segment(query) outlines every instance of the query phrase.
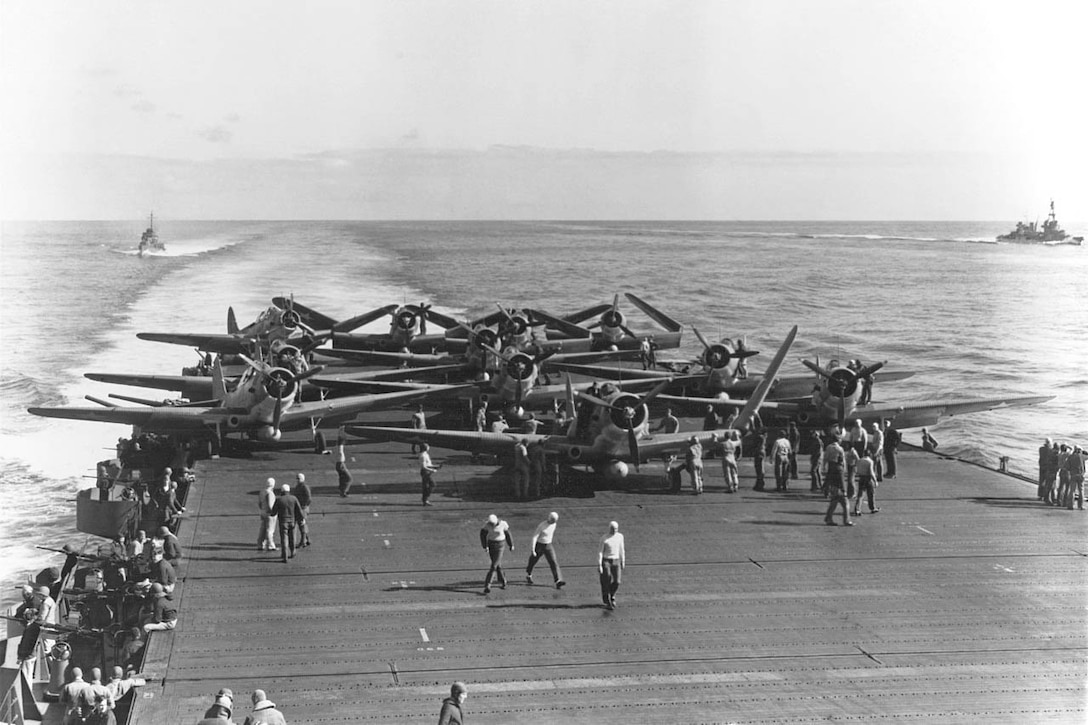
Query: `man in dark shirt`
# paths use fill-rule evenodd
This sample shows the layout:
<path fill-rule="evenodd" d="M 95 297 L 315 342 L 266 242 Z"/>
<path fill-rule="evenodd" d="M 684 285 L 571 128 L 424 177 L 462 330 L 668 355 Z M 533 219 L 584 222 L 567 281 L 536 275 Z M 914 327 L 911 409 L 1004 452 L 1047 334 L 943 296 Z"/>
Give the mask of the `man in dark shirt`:
<path fill-rule="evenodd" d="M 272 516 L 278 517 L 278 523 L 282 552 L 282 561 L 285 563 L 295 555 L 295 544 L 294 535 L 296 524 L 305 518 L 297 498 L 290 493 L 290 488 L 289 484 L 282 484 L 281 489 L 282 493 L 276 500 L 271 512 Z"/>
<path fill-rule="evenodd" d="M 883 447 L 885 460 L 885 477 L 895 479 L 897 470 L 897 456 L 898 446 L 901 440 L 901 435 L 897 429 L 893 428 L 891 419 L 886 419 L 885 424 Z"/>
<path fill-rule="evenodd" d="M 299 472 L 296 476 L 296 485 L 294 491 L 294 495 L 298 500 L 302 513 L 302 518 L 298 521 L 299 535 L 298 548 L 309 546 L 311 542 L 309 534 L 308 521 L 309 512 L 312 499 L 310 487 L 305 483 L 305 475 Z"/>
<path fill-rule="evenodd" d="M 171 630 L 175 628 L 177 621 L 177 610 L 176 606 L 164 590 L 162 584 L 156 583 L 152 585 L 150 594 L 153 599 L 153 606 L 150 620 L 143 625 L 144 632 Z"/>

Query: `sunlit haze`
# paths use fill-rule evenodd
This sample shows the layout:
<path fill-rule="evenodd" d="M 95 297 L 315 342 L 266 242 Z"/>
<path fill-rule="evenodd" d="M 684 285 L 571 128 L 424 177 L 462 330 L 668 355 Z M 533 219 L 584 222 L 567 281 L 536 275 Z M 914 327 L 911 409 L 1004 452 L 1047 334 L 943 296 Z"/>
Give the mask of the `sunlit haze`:
<path fill-rule="evenodd" d="M 550 2 L 23 2 L 0 0 L 0 215 L 9 219 L 141 218 L 151 209 L 167 218 L 676 218 L 739 219 L 1020 219 L 1039 217 L 1053 197 L 1063 221 L 1088 220 L 1088 146 L 1083 71 L 1088 5 L 1074 2 L 939 1 Z"/>

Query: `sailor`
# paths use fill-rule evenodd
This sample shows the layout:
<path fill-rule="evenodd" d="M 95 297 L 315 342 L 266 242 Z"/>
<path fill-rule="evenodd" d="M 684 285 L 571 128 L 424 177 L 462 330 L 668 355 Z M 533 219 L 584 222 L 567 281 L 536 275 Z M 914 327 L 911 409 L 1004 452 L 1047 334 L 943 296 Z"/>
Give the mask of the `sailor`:
<path fill-rule="evenodd" d="M 173 630 L 177 625 L 177 608 L 163 586 L 157 582 L 152 585 L 150 593 L 152 600 L 152 608 L 149 620 L 143 626 L 143 632 Z"/>
<path fill-rule="evenodd" d="M 411 425 L 414 430 L 425 430 L 427 429 L 425 412 L 422 404 L 419 404 L 416 411 L 411 415 Z M 411 452 L 416 453 L 419 447 L 418 443 L 411 443 Z"/>
<path fill-rule="evenodd" d="M 884 459 L 883 455 L 884 441 L 884 435 L 881 429 L 879 421 L 874 421 L 871 425 L 871 431 L 867 450 L 870 458 L 873 461 L 875 482 L 882 482 L 884 477 Z"/>
<path fill-rule="evenodd" d="M 939 444 L 928 432 L 926 428 L 922 428 L 922 447 L 924 451 L 931 452 L 935 452 L 935 451 Z"/>
<path fill-rule="evenodd" d="M 679 431 L 680 425 L 679 419 L 674 415 L 671 408 L 667 408 L 664 416 L 656 427 L 651 430 L 651 432 L 661 431 L 667 434 L 675 433 Z"/>
<path fill-rule="evenodd" d="M 642 365 L 642 369 L 646 370 L 650 369 L 651 353 L 651 349 L 649 337 L 643 337 L 639 346 L 639 358 Z"/>
<path fill-rule="evenodd" d="M 490 593 L 492 580 L 497 577 L 500 587 L 505 590 L 507 581 L 502 566 L 502 556 L 507 546 L 513 553 L 514 545 L 511 536 L 508 523 L 491 514 L 480 531 L 481 547 L 488 551 L 491 564 L 485 579 L 483 593 L 486 594 Z"/>
<path fill-rule="evenodd" d="M 876 514 L 880 509 L 875 507 L 875 468 L 873 460 L 867 452 L 858 459 L 856 464 L 857 482 L 857 492 L 854 504 L 854 516 L 860 516 L 860 505 L 863 494 L 866 495 L 870 513 Z"/>
<path fill-rule="evenodd" d="M 167 527 L 163 526 L 158 530 L 159 537 L 163 542 L 163 556 L 165 560 L 175 567 L 179 564 L 182 553 L 178 539 Z"/>
<path fill-rule="evenodd" d="M 823 455 L 823 441 L 820 435 L 819 431 L 813 431 L 811 438 L 813 447 L 810 457 L 810 492 L 815 493 L 825 492 L 821 474 L 821 467 Z"/>
<path fill-rule="evenodd" d="M 1073 510 L 1074 501 L 1077 501 L 1079 511 L 1084 509 L 1084 494 L 1085 464 L 1084 453 L 1080 445 L 1076 445 L 1071 452 L 1066 464 L 1069 472 L 1069 478 L 1068 493 L 1065 500 L 1067 510 Z"/>
<path fill-rule="evenodd" d="M 794 480 L 798 479 L 797 456 L 800 450 L 801 438 L 801 433 L 797 426 L 796 422 L 791 420 L 788 424 L 787 435 L 790 446 L 789 459 L 789 478 Z"/>
<path fill-rule="evenodd" d="M 421 482 L 422 505 L 427 506 L 432 505 L 429 500 L 435 486 L 433 475 L 439 468 L 433 464 L 429 452 L 429 445 L 423 442 L 420 446 L 419 459 Z"/>
<path fill-rule="evenodd" d="M 462 725 L 464 721 L 463 719 L 462 706 L 467 696 L 467 688 L 463 682 L 454 682 L 451 687 L 451 695 L 443 700 L 440 715 L 439 725 Z"/>
<path fill-rule="evenodd" d="M 703 431 L 712 431 L 716 430 L 720 427 L 722 422 L 720 417 L 715 410 L 713 405 L 707 404 L 703 424 Z M 714 456 L 712 451 L 706 456 L 709 458 L 713 458 Z"/>
<path fill-rule="evenodd" d="M 257 551 L 276 550 L 274 535 L 275 522 L 272 515 L 272 509 L 275 503 L 274 489 L 275 485 L 275 479 L 270 477 L 266 481 L 265 489 L 258 494 L 258 505 L 260 516 L 260 526 L 257 545 Z"/>
<path fill-rule="evenodd" d="M 901 435 L 898 430 L 893 427 L 891 419 L 886 419 L 884 427 L 884 437 L 883 448 L 886 468 L 884 473 L 887 478 L 895 478 L 897 474 L 897 456 L 898 446 L 901 441 Z"/>
<path fill-rule="evenodd" d="M 868 435 L 863 426 L 861 419 L 856 419 L 851 428 L 849 434 L 849 438 L 850 446 L 855 449 L 859 456 L 864 453 L 868 446 Z"/>
<path fill-rule="evenodd" d="M 1053 440 L 1049 437 L 1045 439 L 1044 443 L 1039 449 L 1039 471 L 1038 480 L 1037 497 L 1045 500 L 1047 475 L 1049 466 L 1051 462 L 1050 451 Z"/>
<path fill-rule="evenodd" d="M 81 668 L 77 666 L 70 669 L 71 680 L 61 688 L 59 701 L 65 710 L 64 721 L 65 725 L 69 723 L 83 723 L 83 714 L 80 694 L 90 685 L 83 678 L 83 673 Z"/>
<path fill-rule="evenodd" d="M 162 548 L 153 548 L 152 553 L 152 557 L 148 579 L 144 584 L 150 583 L 153 588 L 155 582 L 161 585 L 165 592 L 172 593 L 176 585 L 176 573 L 171 564 L 164 559 L 164 553 Z"/>
<path fill-rule="evenodd" d="M 303 521 L 305 517 L 298 499 L 292 494 L 290 486 L 285 483 L 280 486 L 281 495 L 277 497 L 271 512 L 273 516 L 277 517 L 280 540 L 282 562 L 285 563 L 295 555 L 295 542 L 294 537 L 296 525 Z"/>
<path fill-rule="evenodd" d="M 538 525 L 531 539 L 531 551 L 526 570 L 526 580 L 529 585 L 533 585 L 532 572 L 542 555 L 546 559 L 553 574 L 553 579 L 557 589 L 561 589 L 565 584 L 556 557 L 553 542 L 554 534 L 559 517 L 558 512 L 550 512 L 546 520 Z"/>
<path fill-rule="evenodd" d="M 734 493 L 738 491 L 739 478 L 736 458 L 739 445 L 739 435 L 738 431 L 728 430 L 722 443 L 722 462 L 723 476 L 725 483 L 725 489 L 727 493 Z"/>
<path fill-rule="evenodd" d="M 535 441 L 528 446 L 529 469 L 529 494 L 531 498 L 537 498 L 541 495 L 544 481 L 545 467 L 545 454 L 543 444 L 539 441 Z"/>
<path fill-rule="evenodd" d="M 702 460 L 703 448 L 696 435 L 692 435 L 688 441 L 688 446 L 685 452 L 685 459 L 686 467 L 690 475 L 693 491 L 693 495 L 698 495 L 702 493 L 703 489 L 703 480 L 702 476 L 703 466 Z"/>
<path fill-rule="evenodd" d="M 495 421 L 491 424 L 491 433 L 503 433 L 510 428 L 506 421 L 504 415 L 499 414 Z"/>
<path fill-rule="evenodd" d="M 530 467 L 528 457 L 528 450 L 526 440 L 520 438 L 515 442 L 514 449 L 514 497 L 519 500 L 527 498 L 528 494 L 528 487 L 530 472 Z"/>
<path fill-rule="evenodd" d="M 600 579 L 602 599 L 605 607 L 609 610 L 614 610 L 616 606 L 615 595 L 621 582 L 622 572 L 625 567 L 625 544 L 624 535 L 618 531 L 618 525 L 617 521 L 610 521 L 609 526 L 609 532 L 601 537 L 598 553 L 598 571 Z"/>
<path fill-rule="evenodd" d="M 299 537 L 298 548 L 305 547 L 311 544 L 309 533 L 308 521 L 310 506 L 312 502 L 312 495 L 311 490 L 306 482 L 305 475 L 299 471 L 296 476 L 296 485 L 294 490 L 294 494 L 298 500 L 303 516 L 298 522 L 299 532 Z"/>
<path fill-rule="evenodd" d="M 286 725 L 286 720 L 284 716 L 268 698 L 264 690 L 256 689 L 252 694 L 251 698 L 253 705 L 253 710 L 244 722 L 244 725 Z"/>
<path fill-rule="evenodd" d="M 748 375 L 747 365 L 746 363 L 747 357 L 741 356 L 738 360 L 735 375 L 737 379 L 747 379 Z M 742 353 L 747 351 L 746 344 L 743 338 L 737 338 L 735 348 L 737 353 Z"/>
<path fill-rule="evenodd" d="M 753 462 L 755 477 L 754 491 L 761 491 L 765 490 L 765 457 L 767 450 L 767 445 L 768 441 L 766 432 L 760 430 L 753 452 Z"/>
<path fill-rule="evenodd" d="M 788 491 L 789 470 L 790 458 L 792 449 L 785 430 L 779 430 L 778 435 L 771 449 L 771 455 L 775 471 L 776 487 L 776 491 Z"/>

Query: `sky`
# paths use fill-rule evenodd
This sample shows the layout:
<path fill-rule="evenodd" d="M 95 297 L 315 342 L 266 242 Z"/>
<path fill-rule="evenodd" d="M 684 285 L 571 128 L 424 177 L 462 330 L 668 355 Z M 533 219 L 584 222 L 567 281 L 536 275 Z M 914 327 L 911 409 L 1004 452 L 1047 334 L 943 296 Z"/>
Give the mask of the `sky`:
<path fill-rule="evenodd" d="M 1088 220 L 1085 60 L 1088 3 L 981 0 L 828 0 L 418 1 L 216 2 L 0 0 L 0 219 L 138 219 L 152 209 L 166 218 L 344 218 L 1020 219 L 1037 217 L 1054 197 L 1062 220 Z"/>

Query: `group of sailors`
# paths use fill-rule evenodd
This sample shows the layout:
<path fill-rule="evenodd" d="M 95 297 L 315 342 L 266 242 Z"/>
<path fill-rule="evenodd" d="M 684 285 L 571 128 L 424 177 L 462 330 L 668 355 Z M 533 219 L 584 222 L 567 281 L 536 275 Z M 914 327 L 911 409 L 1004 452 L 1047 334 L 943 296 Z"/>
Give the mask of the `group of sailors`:
<path fill-rule="evenodd" d="M 1084 482 L 1086 466 L 1085 457 L 1088 453 L 1080 445 L 1061 443 L 1047 437 L 1039 450 L 1039 472 L 1037 497 L 1046 504 L 1073 510 L 1075 501 L 1080 510 L 1084 510 Z"/>

